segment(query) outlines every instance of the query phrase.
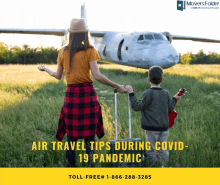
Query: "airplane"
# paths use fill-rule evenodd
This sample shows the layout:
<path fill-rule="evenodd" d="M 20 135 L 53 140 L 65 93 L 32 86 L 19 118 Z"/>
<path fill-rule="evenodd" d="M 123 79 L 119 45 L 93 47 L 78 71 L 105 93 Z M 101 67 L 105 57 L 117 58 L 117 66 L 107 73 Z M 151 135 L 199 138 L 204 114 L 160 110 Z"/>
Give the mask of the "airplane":
<path fill-rule="evenodd" d="M 130 33 L 126 32 L 102 31 L 95 31 L 89 30 L 91 36 L 100 39 L 93 39 L 96 48 L 99 54 L 101 59 L 111 62 L 119 64 L 141 68 L 148 69 L 152 66 L 156 65 L 160 66 L 164 69 L 168 68 L 173 66 L 179 62 L 179 56 L 176 50 L 171 44 L 173 40 L 188 40 L 204 42 L 220 43 L 220 40 L 211 39 L 195 37 L 184 36 L 178 35 L 172 35 L 168 32 L 134 32 Z M 61 45 L 62 47 L 68 44 L 69 37 L 67 29 L 0 29 L 0 33 L 8 33 L 31 34 L 35 34 L 52 35 L 61 36 Z M 85 3 L 81 7 L 81 18 L 85 19 L 87 26 Z M 96 40 L 101 40 L 97 43 Z"/>

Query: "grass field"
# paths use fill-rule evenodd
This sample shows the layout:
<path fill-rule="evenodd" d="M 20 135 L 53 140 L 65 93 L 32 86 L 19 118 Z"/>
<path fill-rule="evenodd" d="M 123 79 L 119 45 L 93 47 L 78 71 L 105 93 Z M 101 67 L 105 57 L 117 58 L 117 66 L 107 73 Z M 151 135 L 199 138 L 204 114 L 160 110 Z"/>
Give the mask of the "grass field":
<path fill-rule="evenodd" d="M 66 86 L 65 80 L 58 81 L 46 73 L 37 70 L 37 65 L 1 65 L 0 70 L 0 167 L 65 167 L 65 151 L 59 150 L 52 150 L 52 145 L 48 145 L 48 150 L 31 151 L 32 145 L 34 141 L 45 141 L 49 143 L 56 141 L 55 136 L 59 115 L 63 102 Z M 168 90 L 172 96 L 182 87 L 186 88 L 187 92 L 178 103 L 175 109 L 178 113 L 175 126 L 169 130 L 169 134 L 168 141 L 181 141 L 189 147 L 181 151 L 175 150 L 170 150 L 170 159 L 169 166 L 174 167 L 220 167 L 220 65 L 181 65 L 179 64 L 171 68 L 164 70 L 165 81 L 161 85 L 164 89 Z M 146 79 L 145 70 L 136 68 L 106 63 L 99 64 L 101 73 L 105 75 L 110 79 L 120 84 L 132 86 L 138 99 L 140 99 L 143 91 L 149 88 L 150 86 Z M 102 107 L 105 132 L 105 136 L 99 141 L 107 141 L 115 138 L 114 131 L 114 97 L 113 88 L 104 85 L 96 81 L 94 83 L 98 97 Z M 119 139 L 128 138 L 128 118 L 127 95 L 118 94 L 118 123 Z M 138 138 L 145 139 L 144 132 L 140 127 L 140 112 L 136 112 L 131 110 L 132 126 L 132 138 Z M 109 163 L 101 163 L 97 162 L 97 167 L 108 167 Z M 78 162 L 77 166 L 82 167 L 86 166 L 85 163 Z M 55 71 L 56 65 L 49 65 L 47 66 Z M 98 153 L 107 153 L 105 148 Z M 78 151 L 77 154 L 85 153 L 83 151 Z M 66 141 L 66 136 L 63 141 Z"/>

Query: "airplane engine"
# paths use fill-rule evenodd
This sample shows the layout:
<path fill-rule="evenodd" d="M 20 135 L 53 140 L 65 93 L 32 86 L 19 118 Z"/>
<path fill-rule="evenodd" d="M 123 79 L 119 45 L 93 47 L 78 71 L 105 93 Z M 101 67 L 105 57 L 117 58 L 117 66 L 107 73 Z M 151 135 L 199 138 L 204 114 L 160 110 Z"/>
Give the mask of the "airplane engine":
<path fill-rule="evenodd" d="M 168 32 L 162 32 L 166 37 L 171 44 L 172 41 L 172 35 Z"/>

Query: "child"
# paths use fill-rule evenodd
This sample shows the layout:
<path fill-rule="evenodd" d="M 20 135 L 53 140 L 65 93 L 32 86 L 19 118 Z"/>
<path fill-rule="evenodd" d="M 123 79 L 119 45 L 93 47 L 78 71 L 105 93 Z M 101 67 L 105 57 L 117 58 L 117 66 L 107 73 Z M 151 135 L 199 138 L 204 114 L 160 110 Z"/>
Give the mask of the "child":
<path fill-rule="evenodd" d="M 160 87 L 160 83 L 164 81 L 163 73 L 163 69 L 158 66 L 152 66 L 149 70 L 149 74 L 147 80 L 151 84 L 151 88 L 145 91 L 142 95 L 142 99 L 138 101 L 135 95 L 131 86 L 129 85 L 126 86 L 126 89 L 129 94 L 131 105 L 133 110 L 137 111 L 141 111 L 141 128 L 146 130 L 146 142 L 151 142 L 151 149 L 147 151 L 148 156 L 148 160 L 149 166 L 155 166 L 157 160 L 156 155 L 156 151 L 155 144 L 157 141 L 161 143 L 165 141 L 166 143 L 167 141 L 169 131 L 168 128 L 169 128 L 168 113 L 171 113 L 174 108 L 175 102 L 182 98 L 176 94 L 171 100 L 169 92 Z M 162 166 L 166 166 L 169 159 L 169 154 L 167 150 L 159 150 L 159 154 L 158 158 Z M 159 146 L 161 145 L 156 145 Z"/>

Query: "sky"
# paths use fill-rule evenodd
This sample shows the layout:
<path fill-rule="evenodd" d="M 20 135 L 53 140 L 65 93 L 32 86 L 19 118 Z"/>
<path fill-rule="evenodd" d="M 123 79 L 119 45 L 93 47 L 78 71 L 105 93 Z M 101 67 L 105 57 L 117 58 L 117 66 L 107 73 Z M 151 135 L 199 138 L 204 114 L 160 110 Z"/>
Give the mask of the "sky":
<path fill-rule="evenodd" d="M 64 0 L 60 1 L 44 0 L 33 1 L 29 0 L 8 0 L 1 2 L 0 11 L 0 28 L 14 28 L 37 29 L 68 29 L 70 24 L 70 20 L 74 18 L 80 18 L 81 5 L 85 2 L 86 8 L 86 12 L 88 27 L 90 30 L 105 31 L 140 32 L 146 31 L 159 32 L 169 31 L 172 34 L 207 38 L 220 40 L 220 24 L 219 26 L 220 9 L 191 9 L 187 6 L 185 10 L 181 11 L 177 10 L 177 0 L 137 0 L 133 1 L 117 0 Z M 45 47 L 50 46 L 61 48 L 61 38 L 57 36 L 6 34 L 0 34 L 0 41 L 12 46 L 17 45 L 21 47 L 24 44 L 30 45 L 30 47 L 37 47 L 41 45 Z M 220 53 L 220 43 L 208 43 L 188 41 L 178 41 L 174 40 L 172 44 L 179 54 L 189 52 L 196 53 L 202 49 L 207 53 L 210 51 Z M 195 0 L 194 2 L 199 2 Z"/>

